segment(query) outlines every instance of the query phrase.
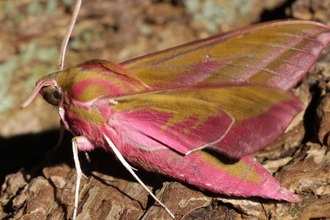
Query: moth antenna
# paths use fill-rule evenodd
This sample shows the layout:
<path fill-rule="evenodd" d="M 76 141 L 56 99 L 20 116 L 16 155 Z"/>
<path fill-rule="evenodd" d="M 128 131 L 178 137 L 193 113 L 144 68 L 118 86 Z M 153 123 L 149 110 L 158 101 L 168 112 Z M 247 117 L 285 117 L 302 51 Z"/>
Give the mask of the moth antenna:
<path fill-rule="evenodd" d="M 63 70 L 64 64 L 65 54 L 69 39 L 70 39 L 73 29 L 75 25 L 76 20 L 81 6 L 82 0 L 77 0 L 74 9 L 73 14 L 71 20 L 71 22 L 67 31 L 63 39 L 60 52 L 59 65 L 59 70 Z"/>
<path fill-rule="evenodd" d="M 190 153 L 204 149 L 212 146 L 218 143 L 225 138 L 235 123 L 235 118 L 229 114 L 228 115 L 231 119 L 232 121 L 230 125 L 229 125 L 227 129 L 219 139 L 213 142 L 207 144 L 195 149 L 189 151 L 184 155 L 189 155 Z"/>
<path fill-rule="evenodd" d="M 142 186 L 149 194 L 151 196 L 152 196 L 159 205 L 174 219 L 175 217 L 173 213 L 166 207 L 166 205 L 161 202 L 147 187 L 143 182 L 136 174 L 133 170 L 132 168 L 124 158 L 120 152 L 111 140 L 104 134 L 103 135 L 109 146 L 113 151 L 116 156 L 120 161 L 123 165 L 131 174 Z"/>

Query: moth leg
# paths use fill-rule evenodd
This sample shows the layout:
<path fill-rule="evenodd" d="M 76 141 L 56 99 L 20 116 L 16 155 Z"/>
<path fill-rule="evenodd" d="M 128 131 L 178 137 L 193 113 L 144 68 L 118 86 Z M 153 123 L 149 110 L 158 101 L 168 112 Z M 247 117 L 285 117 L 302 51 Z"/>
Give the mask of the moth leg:
<path fill-rule="evenodd" d="M 64 136 L 65 128 L 63 123 L 61 119 L 60 124 L 60 130 L 59 139 L 55 147 L 54 146 L 54 150 L 58 148 L 61 144 L 63 140 Z"/>
<path fill-rule="evenodd" d="M 91 160 L 89 155 L 88 152 L 85 151 L 84 154 L 85 152 L 85 156 L 88 162 L 91 163 Z"/>
<path fill-rule="evenodd" d="M 150 195 L 154 198 L 156 202 L 158 202 L 161 207 L 163 207 L 166 212 L 173 218 L 175 218 L 174 214 L 153 194 L 136 174 L 133 169 L 124 158 L 120 152 L 111 140 L 104 134 L 103 135 L 109 146 L 123 165 L 132 175 L 142 186 L 149 194 Z"/>
<path fill-rule="evenodd" d="M 72 133 L 73 133 L 70 128 L 66 120 L 65 119 L 65 112 L 64 108 L 60 107 L 59 106 L 58 111 L 59 115 L 63 124 L 66 129 Z M 62 124 L 61 125 L 62 127 Z"/>
<path fill-rule="evenodd" d="M 77 174 L 76 181 L 75 196 L 74 205 L 74 209 L 73 220 L 76 220 L 78 207 L 79 199 L 79 192 L 81 180 L 82 175 L 83 176 L 86 178 L 87 178 L 83 173 L 81 169 L 80 163 L 79 159 L 78 154 L 79 145 L 84 145 L 88 144 L 92 145 L 90 143 L 85 137 L 81 136 L 77 136 L 72 139 L 72 146 L 74 161 Z"/>

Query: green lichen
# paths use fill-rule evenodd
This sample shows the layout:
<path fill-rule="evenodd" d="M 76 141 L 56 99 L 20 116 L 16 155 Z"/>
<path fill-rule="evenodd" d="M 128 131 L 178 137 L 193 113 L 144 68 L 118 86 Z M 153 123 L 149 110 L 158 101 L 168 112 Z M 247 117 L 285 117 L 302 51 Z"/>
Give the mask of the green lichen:
<path fill-rule="evenodd" d="M 14 71 L 17 66 L 17 63 L 14 61 L 10 61 L 0 65 L 0 72 L 2 76 L 1 75 L 0 86 L 0 95 L 1 99 L 0 106 L 0 113 L 7 112 L 13 105 L 13 96 L 8 93 L 9 89 L 11 85 L 11 81 L 13 74 Z"/>

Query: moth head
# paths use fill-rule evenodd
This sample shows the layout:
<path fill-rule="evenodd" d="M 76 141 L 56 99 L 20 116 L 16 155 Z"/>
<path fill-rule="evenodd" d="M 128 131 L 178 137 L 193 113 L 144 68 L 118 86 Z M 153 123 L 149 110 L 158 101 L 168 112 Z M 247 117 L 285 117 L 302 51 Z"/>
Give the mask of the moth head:
<path fill-rule="evenodd" d="M 70 99 L 77 101 L 77 102 L 88 103 L 100 97 L 114 97 L 125 94 L 131 94 L 137 91 L 145 90 L 147 86 L 142 83 L 134 74 L 124 68 L 120 65 L 112 63 L 108 61 L 100 60 L 91 60 L 63 70 L 52 73 L 43 77 L 37 81 L 35 90 L 34 91 L 25 103 L 23 103 L 22 108 L 28 105 L 35 97 L 39 92 L 47 102 L 55 106 L 59 106 L 64 96 L 67 97 L 67 101 Z"/>

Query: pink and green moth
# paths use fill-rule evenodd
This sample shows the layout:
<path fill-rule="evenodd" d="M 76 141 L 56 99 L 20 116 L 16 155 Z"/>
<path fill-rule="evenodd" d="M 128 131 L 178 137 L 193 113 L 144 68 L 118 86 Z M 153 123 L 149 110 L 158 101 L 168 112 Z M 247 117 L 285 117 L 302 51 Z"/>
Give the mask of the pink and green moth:
<path fill-rule="evenodd" d="M 115 154 L 122 163 L 136 179 L 173 218 L 174 216 L 152 193 L 136 175 L 133 167 L 139 167 L 151 172 L 156 172 L 207 191 L 233 196 L 248 197 L 257 196 L 265 198 L 295 202 L 300 201 L 299 197 L 281 186 L 277 180 L 249 155 L 265 147 L 283 132 L 294 116 L 303 109 L 302 102 L 288 91 L 302 79 L 322 51 L 330 43 L 330 28 L 322 24 L 308 21 L 275 21 L 252 26 L 151 54 L 117 64 L 104 60 L 91 60 L 63 70 L 64 51 L 69 37 L 64 40 L 59 71 L 43 77 L 36 84 L 36 89 L 23 106 L 27 106 L 39 92 L 47 102 L 57 107 L 63 124 L 74 136 L 72 143 L 77 174 L 74 220 L 77 214 L 80 179 L 83 174 L 79 165 L 78 151 L 90 151 L 98 147 Z M 80 5 L 78 1 L 68 35 L 71 33 Z M 222 162 L 225 157 L 233 159 L 233 163 Z"/>

